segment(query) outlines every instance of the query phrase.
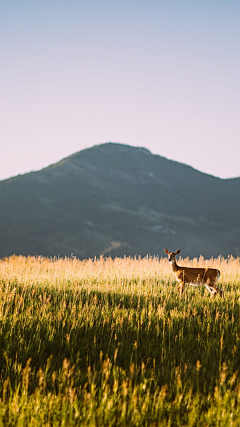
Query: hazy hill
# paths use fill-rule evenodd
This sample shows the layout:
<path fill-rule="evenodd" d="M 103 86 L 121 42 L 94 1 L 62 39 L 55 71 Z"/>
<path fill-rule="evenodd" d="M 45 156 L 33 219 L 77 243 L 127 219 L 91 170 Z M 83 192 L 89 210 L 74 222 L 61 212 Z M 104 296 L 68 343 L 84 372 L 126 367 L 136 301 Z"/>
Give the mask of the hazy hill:
<path fill-rule="evenodd" d="M 12 254 L 35 254 L 52 256 L 57 255 L 63 256 L 72 254 L 81 258 L 98 256 L 102 254 L 114 256 L 157 254 L 164 257 L 163 247 L 174 250 L 181 247 L 183 256 L 197 256 L 201 254 L 206 257 L 231 254 L 240 255 L 240 178 L 224 180 L 197 171 L 190 167 L 150 153 L 147 149 L 109 143 L 81 151 L 63 160 L 40 171 L 22 175 L 0 182 L 0 257 Z"/>

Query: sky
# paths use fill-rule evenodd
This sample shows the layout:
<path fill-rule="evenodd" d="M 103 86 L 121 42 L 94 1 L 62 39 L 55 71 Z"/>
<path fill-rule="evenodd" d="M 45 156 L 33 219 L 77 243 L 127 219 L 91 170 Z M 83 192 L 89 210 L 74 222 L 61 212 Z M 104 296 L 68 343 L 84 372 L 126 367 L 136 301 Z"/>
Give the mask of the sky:
<path fill-rule="evenodd" d="M 0 180 L 31 171 L 41 169 L 83 149 L 107 142 L 115 142 L 148 148 L 151 152 L 189 165 L 203 172 L 223 178 L 240 177 L 240 0 L 45 0 L 0 0 Z"/>

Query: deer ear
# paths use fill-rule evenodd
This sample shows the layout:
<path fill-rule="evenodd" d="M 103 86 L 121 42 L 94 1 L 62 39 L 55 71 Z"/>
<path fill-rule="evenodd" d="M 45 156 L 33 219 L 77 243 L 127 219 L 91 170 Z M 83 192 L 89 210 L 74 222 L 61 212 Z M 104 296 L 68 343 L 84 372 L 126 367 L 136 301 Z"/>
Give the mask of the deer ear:
<path fill-rule="evenodd" d="M 175 254 L 179 254 L 181 250 L 182 249 L 178 249 L 175 253 Z"/>
<path fill-rule="evenodd" d="M 168 254 L 169 254 L 169 251 L 166 249 L 164 249 L 165 253 Z"/>

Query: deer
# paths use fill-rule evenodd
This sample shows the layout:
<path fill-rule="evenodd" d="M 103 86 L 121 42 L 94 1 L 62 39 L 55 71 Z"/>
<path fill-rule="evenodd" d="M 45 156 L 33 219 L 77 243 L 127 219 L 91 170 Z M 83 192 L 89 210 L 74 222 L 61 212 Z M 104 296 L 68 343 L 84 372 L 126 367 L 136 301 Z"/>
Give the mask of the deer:
<path fill-rule="evenodd" d="M 216 283 L 220 276 L 220 270 L 213 268 L 198 268 L 179 266 L 176 261 L 176 255 L 180 254 L 181 248 L 174 252 L 171 252 L 164 248 L 165 253 L 168 255 L 168 259 L 171 264 L 172 270 L 179 284 L 177 289 L 180 297 L 182 297 L 185 284 L 190 284 L 193 286 L 199 286 L 204 285 L 211 294 L 211 296 L 215 296 L 217 293 L 222 297 L 224 297 L 224 293 L 216 284 Z"/>

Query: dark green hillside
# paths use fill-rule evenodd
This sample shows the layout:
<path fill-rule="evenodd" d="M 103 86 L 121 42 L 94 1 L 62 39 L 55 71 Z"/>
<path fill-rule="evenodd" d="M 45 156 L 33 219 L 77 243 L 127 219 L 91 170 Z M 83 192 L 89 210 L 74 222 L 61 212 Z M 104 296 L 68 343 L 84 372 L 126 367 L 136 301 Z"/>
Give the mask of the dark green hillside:
<path fill-rule="evenodd" d="M 0 217 L 0 256 L 13 254 L 68 255 L 73 254 L 81 258 L 98 256 L 103 254 L 112 256 L 157 254 L 163 255 L 163 246 L 173 249 L 183 247 L 183 256 L 197 256 L 201 254 L 206 257 L 231 254 L 240 255 L 240 179 L 222 180 L 195 170 L 188 166 L 151 154 L 148 150 L 119 144 L 107 143 L 79 152 L 45 169 L 0 182 L 0 198 L 1 202 Z"/>

